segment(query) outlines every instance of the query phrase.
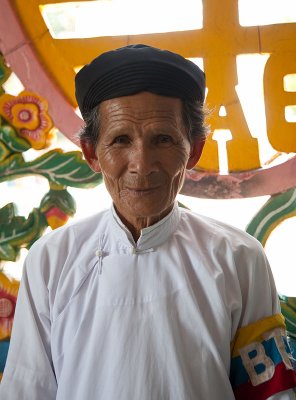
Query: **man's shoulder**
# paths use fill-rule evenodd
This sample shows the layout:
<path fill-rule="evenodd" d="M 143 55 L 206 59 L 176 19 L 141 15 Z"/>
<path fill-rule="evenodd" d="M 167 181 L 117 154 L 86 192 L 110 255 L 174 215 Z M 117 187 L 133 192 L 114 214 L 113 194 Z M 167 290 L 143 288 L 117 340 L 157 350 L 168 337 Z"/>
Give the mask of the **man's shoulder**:
<path fill-rule="evenodd" d="M 79 276 L 83 276 L 89 269 L 95 257 L 95 252 L 98 238 L 104 233 L 108 223 L 108 209 L 92 216 L 76 221 L 71 222 L 64 226 L 46 234 L 33 244 L 26 258 L 24 269 L 28 271 L 30 278 L 37 282 L 45 282 L 48 287 L 52 287 L 57 284 L 61 275 L 65 278 L 70 273 Z"/>
<path fill-rule="evenodd" d="M 227 223 L 210 217 L 199 214 L 190 210 L 182 209 L 181 213 L 182 217 L 181 219 L 183 226 L 186 226 L 191 229 L 195 237 L 203 238 L 203 241 L 207 241 L 216 245 L 223 243 L 230 246 L 234 249 L 241 246 L 250 248 L 259 249 L 262 247 L 259 241 L 245 231 Z"/>
<path fill-rule="evenodd" d="M 69 222 L 65 225 L 47 233 L 34 243 L 30 250 L 33 251 L 37 248 L 52 247 L 63 247 L 70 243 L 78 248 L 84 243 L 91 238 L 93 238 L 98 235 L 101 230 L 106 226 L 109 212 L 109 210 L 104 210 L 100 212 L 82 219 Z"/>

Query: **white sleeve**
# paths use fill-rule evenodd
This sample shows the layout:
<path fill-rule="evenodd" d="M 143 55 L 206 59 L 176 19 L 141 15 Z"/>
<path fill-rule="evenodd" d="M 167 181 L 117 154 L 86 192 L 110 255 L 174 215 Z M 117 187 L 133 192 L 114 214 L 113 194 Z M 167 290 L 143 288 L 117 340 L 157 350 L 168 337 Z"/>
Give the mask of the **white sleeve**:
<path fill-rule="evenodd" d="M 279 297 L 276 288 L 273 275 L 267 258 L 263 249 L 260 243 L 256 241 L 253 248 L 248 249 L 248 253 L 244 248 L 243 263 L 238 269 L 238 273 L 241 286 L 241 290 L 243 307 L 238 328 L 243 327 L 269 316 L 280 313 L 280 306 Z"/>
<path fill-rule="evenodd" d="M 24 267 L 16 308 L 10 345 L 6 364 L 2 381 L 0 385 L 0 398 L 7 400 L 52 400 L 56 398 L 57 385 L 51 359 L 50 335 L 51 329 L 49 300 L 47 284 L 48 277 L 42 264 L 46 263 L 48 256 L 38 249 L 38 244 L 28 255 Z"/>
<path fill-rule="evenodd" d="M 281 314 L 279 300 L 272 274 L 267 260 L 262 248 L 254 247 L 246 259 L 248 264 L 246 268 L 243 263 L 238 271 L 242 297 L 242 312 L 234 340 L 232 344 L 232 355 L 230 379 L 237 400 L 249 399 L 272 400 L 295 400 L 294 390 L 296 378 L 290 358 L 287 342 L 284 318 Z"/>
<path fill-rule="evenodd" d="M 289 389 L 291 390 L 284 391 L 272 396 L 267 399 L 269 400 L 295 400 L 296 398 L 296 397 L 295 393 L 293 389 Z"/>

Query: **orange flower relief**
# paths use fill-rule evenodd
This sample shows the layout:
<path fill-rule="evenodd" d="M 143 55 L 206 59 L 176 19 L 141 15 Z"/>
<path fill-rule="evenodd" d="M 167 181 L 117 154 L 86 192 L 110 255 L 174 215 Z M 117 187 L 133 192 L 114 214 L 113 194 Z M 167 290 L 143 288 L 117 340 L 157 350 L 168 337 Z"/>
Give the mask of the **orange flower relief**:
<path fill-rule="evenodd" d="M 26 91 L 22 91 L 17 97 L 7 94 L 2 95 L 0 98 L 0 114 L 16 128 L 21 136 L 25 138 L 30 143 L 33 148 L 37 150 L 45 148 L 49 146 L 52 135 L 50 131 L 52 129 L 53 125 L 52 121 L 47 112 L 48 108 L 47 101 L 34 93 Z"/>

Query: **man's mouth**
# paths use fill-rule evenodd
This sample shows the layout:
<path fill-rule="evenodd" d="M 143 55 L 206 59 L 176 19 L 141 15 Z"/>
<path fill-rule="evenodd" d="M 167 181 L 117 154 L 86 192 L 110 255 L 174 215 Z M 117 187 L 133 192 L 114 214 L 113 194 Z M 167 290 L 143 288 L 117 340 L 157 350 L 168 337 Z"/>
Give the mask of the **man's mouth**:
<path fill-rule="evenodd" d="M 143 195 L 151 193 L 159 189 L 159 186 L 155 187 L 148 187 L 150 188 L 144 187 L 134 187 L 136 188 L 131 187 L 127 187 L 126 190 L 127 190 L 131 193 L 137 195 Z"/>

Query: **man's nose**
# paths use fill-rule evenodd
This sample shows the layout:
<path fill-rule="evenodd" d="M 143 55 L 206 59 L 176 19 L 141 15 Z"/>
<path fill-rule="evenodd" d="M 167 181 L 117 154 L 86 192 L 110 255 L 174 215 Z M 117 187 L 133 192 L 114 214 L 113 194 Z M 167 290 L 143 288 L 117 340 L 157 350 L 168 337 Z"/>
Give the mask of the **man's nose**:
<path fill-rule="evenodd" d="M 140 175 L 146 176 L 154 172 L 158 171 L 158 164 L 156 158 L 155 150 L 154 150 L 148 145 L 143 143 L 139 143 L 134 145 L 132 149 L 130 154 L 129 171 L 132 173 L 136 173 Z"/>

